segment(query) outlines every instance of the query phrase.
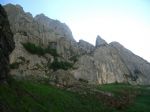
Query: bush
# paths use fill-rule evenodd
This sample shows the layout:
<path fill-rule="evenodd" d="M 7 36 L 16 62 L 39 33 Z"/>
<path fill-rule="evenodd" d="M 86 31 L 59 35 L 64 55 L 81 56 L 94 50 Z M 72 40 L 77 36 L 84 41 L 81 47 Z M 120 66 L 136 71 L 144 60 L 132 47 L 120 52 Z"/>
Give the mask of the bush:
<path fill-rule="evenodd" d="M 58 55 L 56 49 L 48 48 L 47 49 L 46 47 L 45 52 L 50 54 L 55 57 L 56 57 L 60 56 Z"/>
<path fill-rule="evenodd" d="M 69 62 L 65 61 L 58 61 L 56 58 L 52 63 L 47 66 L 55 71 L 59 70 L 57 69 L 62 69 L 67 70 L 73 67 L 73 64 Z"/>
<path fill-rule="evenodd" d="M 10 69 L 18 69 L 20 64 L 19 62 L 15 62 L 9 65 Z"/>
<path fill-rule="evenodd" d="M 80 78 L 79 77 L 79 81 L 84 83 L 88 83 L 88 80 L 87 80 Z"/>
<path fill-rule="evenodd" d="M 21 56 L 17 58 L 21 60 L 24 62 L 26 61 L 25 57 Z"/>
<path fill-rule="evenodd" d="M 78 62 L 78 57 L 80 56 L 76 55 L 74 56 L 72 56 L 69 60 L 74 62 L 74 64 L 77 60 Z"/>
<path fill-rule="evenodd" d="M 46 48 L 42 48 L 42 47 L 29 42 L 25 43 L 22 43 L 22 44 L 26 50 L 32 54 L 43 55 L 47 53 L 51 54 L 52 56 L 57 57 L 58 55 L 56 49 L 52 49 L 48 47 Z"/>
<path fill-rule="evenodd" d="M 22 43 L 22 44 L 26 50 L 32 54 L 44 55 L 45 54 L 45 50 L 41 47 L 40 46 L 36 46 L 35 44 L 28 42 L 26 43 Z"/>

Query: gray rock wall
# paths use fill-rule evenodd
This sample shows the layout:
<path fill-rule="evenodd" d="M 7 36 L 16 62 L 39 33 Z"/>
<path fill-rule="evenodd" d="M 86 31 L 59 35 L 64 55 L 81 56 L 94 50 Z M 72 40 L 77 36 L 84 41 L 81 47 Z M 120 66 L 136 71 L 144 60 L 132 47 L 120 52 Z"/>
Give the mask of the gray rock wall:
<path fill-rule="evenodd" d="M 124 64 L 121 60 L 116 50 L 110 46 L 103 46 L 98 48 L 97 48 L 93 54 L 94 55 L 90 55 L 92 56 L 85 55 L 80 58 L 78 62 L 78 68 L 75 72 L 75 77 L 84 79 L 90 82 L 91 83 L 97 83 L 102 84 L 118 82 L 127 82 L 126 74 L 127 76 L 129 73 L 128 69 L 126 68 Z"/>
<path fill-rule="evenodd" d="M 146 84 L 150 84 L 150 63 L 149 63 L 145 60 L 138 56 L 134 54 L 130 51 L 122 46 L 122 45 L 117 42 L 114 42 L 110 43 L 111 46 L 115 48 L 118 52 L 123 62 L 126 66 L 130 72 L 129 78 L 131 79 L 131 83 Z"/>
<path fill-rule="evenodd" d="M 97 36 L 96 41 L 96 45 L 94 46 L 87 42 L 83 40 L 76 42 L 73 37 L 71 31 L 66 24 L 62 23 L 57 20 L 50 19 L 43 14 L 38 15 L 33 18 L 31 14 L 24 12 L 22 6 L 9 4 L 4 6 L 7 13 L 11 28 L 14 35 L 15 44 L 16 48 L 12 53 L 10 57 L 10 63 L 20 63 L 18 68 L 11 70 L 11 74 L 26 75 L 34 75 L 37 77 L 49 77 L 50 74 L 56 74 L 62 72 L 65 76 L 65 74 L 70 74 L 79 80 L 83 80 L 88 82 L 92 84 L 102 84 L 118 82 L 128 83 L 135 84 L 150 84 L 150 64 L 146 61 L 138 56 L 137 56 L 128 50 L 118 43 L 114 42 L 109 44 L 103 39 L 99 36 Z M 60 70 L 56 71 L 56 72 L 48 68 L 48 64 L 54 62 L 56 57 L 47 53 L 43 56 L 39 56 L 35 54 L 34 55 L 25 50 L 21 43 L 31 42 L 44 48 L 50 46 L 56 50 L 59 55 L 58 60 L 70 62 L 73 64 L 73 68 L 71 68 L 67 71 Z M 60 77 L 60 83 L 62 81 Z"/>

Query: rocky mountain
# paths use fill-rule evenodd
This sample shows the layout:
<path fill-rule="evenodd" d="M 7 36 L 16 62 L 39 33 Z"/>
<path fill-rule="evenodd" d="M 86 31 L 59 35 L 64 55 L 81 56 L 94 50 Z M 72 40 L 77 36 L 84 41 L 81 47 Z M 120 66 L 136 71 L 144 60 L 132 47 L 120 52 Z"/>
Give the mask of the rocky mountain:
<path fill-rule="evenodd" d="M 107 45 L 107 42 L 98 35 L 96 39 L 96 47 L 104 46 Z"/>
<path fill-rule="evenodd" d="M 150 80 L 150 63 L 149 63 L 145 60 L 138 56 L 133 53 L 117 42 L 114 42 L 110 43 L 110 46 L 114 47 L 118 52 L 118 53 L 120 56 L 122 61 L 126 66 L 126 67 L 130 72 L 130 76 L 127 77 L 130 77 L 132 81 L 136 81 L 139 84 L 148 84 L 150 83 L 149 78 Z"/>
<path fill-rule="evenodd" d="M 109 44 L 103 39 L 99 36 L 97 36 L 96 41 L 96 45 L 94 46 L 87 42 L 83 40 L 76 42 L 72 35 L 71 31 L 67 25 L 57 20 L 50 19 L 43 14 L 40 14 L 34 17 L 30 13 L 24 12 L 23 8 L 18 5 L 8 4 L 4 6 L 7 13 L 11 28 L 14 35 L 15 45 L 15 49 L 10 57 L 11 65 L 11 71 L 12 75 L 19 77 L 31 78 L 32 77 L 40 79 L 44 78 L 48 79 L 50 83 L 58 83 L 64 85 L 72 84 L 72 82 L 80 81 L 93 84 L 97 84 L 114 83 L 114 82 L 146 85 L 150 84 L 150 65 L 149 63 L 125 48 L 121 45 L 119 43 L 113 42 Z"/>
<path fill-rule="evenodd" d="M 120 56 L 118 54 L 117 50 L 112 47 L 108 45 L 106 46 L 102 46 L 96 49 L 92 55 L 87 55 L 81 56 L 81 59 L 80 57 L 78 62 L 77 62 L 79 67 L 78 68 L 75 72 L 75 77 L 81 79 L 79 78 L 84 79 L 90 81 L 90 83 L 96 83 L 101 84 L 117 82 L 126 82 L 129 80 L 126 78 L 126 74 L 129 74 L 129 72 L 125 65 L 120 58 Z"/>
<path fill-rule="evenodd" d="M 6 12 L 5 12 L 4 8 L 0 5 L 0 83 L 2 82 L 6 82 L 7 79 L 9 74 L 9 56 L 12 51 L 13 50 L 15 46 L 14 45 L 13 37 L 13 33 L 11 32 L 9 23 Z"/>
<path fill-rule="evenodd" d="M 43 26 L 47 29 L 49 29 L 49 31 L 53 31 L 57 34 L 55 35 L 59 35 L 59 37 L 64 37 L 70 40 L 74 40 L 73 35 L 72 37 L 72 32 L 71 31 L 65 23 L 61 23 L 57 20 L 54 20 L 47 17 L 43 14 L 40 14 L 34 17 L 35 21 L 36 21 L 40 24 L 45 25 Z"/>

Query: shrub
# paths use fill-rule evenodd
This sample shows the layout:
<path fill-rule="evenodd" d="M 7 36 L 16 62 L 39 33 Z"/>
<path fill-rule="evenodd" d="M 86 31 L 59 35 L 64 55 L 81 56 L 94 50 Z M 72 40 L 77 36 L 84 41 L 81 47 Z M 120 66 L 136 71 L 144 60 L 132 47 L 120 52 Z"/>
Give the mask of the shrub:
<path fill-rule="evenodd" d="M 57 57 L 58 55 L 56 49 L 48 48 L 50 47 L 44 48 L 41 47 L 41 46 L 33 44 L 33 43 L 28 42 L 26 43 L 22 43 L 22 44 L 26 50 L 32 54 L 43 55 L 47 53 L 51 54 L 52 56 Z"/>
<path fill-rule="evenodd" d="M 24 62 L 26 61 L 25 57 L 21 56 L 17 58 L 21 60 Z"/>
<path fill-rule="evenodd" d="M 87 80 L 80 78 L 79 77 L 79 81 L 84 83 L 88 83 L 88 80 Z"/>
<path fill-rule="evenodd" d="M 55 71 L 59 70 L 57 69 L 62 69 L 67 70 L 73 67 L 73 64 L 69 62 L 65 61 L 58 61 L 56 58 L 52 63 L 47 66 Z"/>
<path fill-rule="evenodd" d="M 58 57 L 59 56 L 56 50 L 57 49 L 49 48 L 49 47 L 45 49 L 45 52 L 50 54 L 55 57 Z"/>
<path fill-rule="evenodd" d="M 76 55 L 74 56 L 72 56 L 69 60 L 74 62 L 74 64 L 77 60 L 78 62 L 78 57 L 80 56 Z"/>
<path fill-rule="evenodd" d="M 22 43 L 22 44 L 26 50 L 32 54 L 44 55 L 45 54 L 45 50 L 41 47 L 40 46 L 36 46 L 35 44 L 28 42 L 26 43 Z"/>
<path fill-rule="evenodd" d="M 15 62 L 9 65 L 10 67 L 10 69 L 18 69 L 20 64 L 19 62 Z"/>

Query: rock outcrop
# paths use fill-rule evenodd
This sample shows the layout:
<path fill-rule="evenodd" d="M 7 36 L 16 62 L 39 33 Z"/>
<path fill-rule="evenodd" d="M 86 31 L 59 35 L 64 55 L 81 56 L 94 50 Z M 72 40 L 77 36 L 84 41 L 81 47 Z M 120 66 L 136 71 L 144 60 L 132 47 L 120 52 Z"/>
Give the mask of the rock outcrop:
<path fill-rule="evenodd" d="M 135 82 L 139 84 L 150 84 L 150 63 L 149 63 L 145 60 L 138 56 L 134 54 L 123 46 L 117 42 L 114 42 L 110 43 L 111 46 L 115 48 L 118 52 L 121 58 L 123 63 L 125 64 L 127 68 L 130 72 L 130 75 L 128 76 L 130 80 L 129 81 L 131 80 L 131 83 Z"/>
<path fill-rule="evenodd" d="M 35 20 L 40 24 L 44 25 L 47 30 L 55 32 L 58 37 L 65 37 L 65 38 L 70 40 L 75 41 L 72 35 L 72 32 L 71 31 L 65 23 L 61 23 L 60 21 L 51 19 L 44 15 L 44 14 L 40 14 L 36 16 L 35 16 L 34 20 Z"/>
<path fill-rule="evenodd" d="M 82 50 L 82 54 L 88 54 L 94 51 L 95 47 L 91 44 L 83 40 L 79 40 L 78 45 L 81 52 Z"/>
<path fill-rule="evenodd" d="M 35 74 L 39 77 L 42 73 L 42 76 L 46 77 L 46 76 L 51 70 L 49 72 L 47 65 L 48 64 L 54 60 L 54 56 L 50 55 L 51 54 L 46 54 L 46 56 L 42 56 L 34 55 L 30 53 L 26 50 L 22 44 L 30 42 L 34 44 L 43 48 L 45 48 L 49 47 L 54 51 L 56 50 L 57 54 L 60 54 L 62 59 L 60 60 L 68 60 L 72 57 L 73 57 L 77 54 L 79 54 L 79 52 L 77 44 L 73 38 L 72 33 L 66 24 L 62 23 L 57 20 L 53 20 L 49 18 L 42 14 L 38 15 L 37 16 L 33 18 L 31 14 L 29 13 L 24 12 L 23 8 L 19 5 L 8 4 L 4 6 L 4 7 L 8 15 L 9 22 L 10 22 L 11 29 L 14 35 L 15 46 L 16 46 L 10 57 L 10 61 L 12 65 L 16 66 L 14 70 L 13 68 L 10 73 L 19 75 L 22 74 L 22 76 L 30 75 L 34 75 Z"/>
<path fill-rule="evenodd" d="M 90 83 L 104 84 L 108 83 L 121 82 L 128 82 L 127 76 L 129 73 L 128 69 L 127 69 L 122 61 L 119 56 L 117 50 L 110 46 L 102 46 L 98 48 L 97 48 L 94 53 L 90 56 L 86 55 L 82 56 L 77 63 L 78 63 L 78 68 L 79 69 L 75 70 L 75 77 L 79 79 L 81 78 L 82 79 L 86 80 Z"/>
<path fill-rule="evenodd" d="M 81 81 L 86 82 L 93 84 L 101 84 L 112 83 L 116 82 L 121 83 L 139 84 L 144 85 L 150 84 L 150 64 L 146 61 L 132 53 L 132 52 L 128 50 L 118 43 L 114 42 L 109 44 L 103 39 L 99 36 L 97 36 L 96 41 L 96 45 L 94 46 L 87 42 L 83 40 L 76 42 L 73 37 L 71 31 L 66 24 L 62 23 L 57 20 L 50 19 L 43 14 L 38 15 L 34 17 L 29 13 L 24 12 L 22 6 L 9 4 L 4 6 L 7 13 L 10 24 L 14 37 L 16 47 L 10 57 L 10 61 L 13 66 L 12 67 L 11 73 L 20 76 L 29 76 L 49 78 L 59 84 L 66 86 L 67 84 L 70 85 L 77 79 Z M 29 50 L 25 48 L 24 44 L 28 44 Z"/>
<path fill-rule="evenodd" d="M 50 83 L 55 85 L 56 84 L 59 86 L 71 86 L 75 84 L 76 82 L 77 84 L 77 81 L 74 77 L 72 73 L 69 71 L 62 70 L 58 70 L 58 71 L 52 73 L 51 75 L 51 79 Z"/>
<path fill-rule="evenodd" d="M 107 42 L 98 35 L 96 39 L 96 47 L 104 46 L 107 45 Z"/>
<path fill-rule="evenodd" d="M 9 56 L 12 51 L 14 48 L 15 47 L 13 39 L 13 34 L 10 29 L 9 21 L 8 20 L 7 15 L 3 7 L 0 4 L 0 83 L 3 82 L 5 82 L 7 80 L 9 72 Z"/>

